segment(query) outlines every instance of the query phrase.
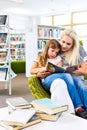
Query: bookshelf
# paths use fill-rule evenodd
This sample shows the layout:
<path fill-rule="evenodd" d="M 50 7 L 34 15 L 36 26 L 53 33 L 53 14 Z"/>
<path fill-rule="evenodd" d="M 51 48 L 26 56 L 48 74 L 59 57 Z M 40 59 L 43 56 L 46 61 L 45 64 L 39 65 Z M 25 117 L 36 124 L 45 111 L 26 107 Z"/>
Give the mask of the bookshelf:
<path fill-rule="evenodd" d="M 11 59 L 14 60 L 25 60 L 25 33 L 10 33 L 10 37 L 11 43 L 10 47 Z"/>
<path fill-rule="evenodd" d="M 15 74 L 11 69 L 11 65 L 10 50 L 10 44 L 9 29 L 9 16 L 5 15 L 0 15 L 0 82 L 4 82 L 5 84 L 5 89 L 7 89 L 8 87 L 9 91 L 9 95 L 11 95 L 11 78 L 16 76 L 13 75 Z"/>
<path fill-rule="evenodd" d="M 37 47 L 38 53 L 41 53 L 43 50 L 46 44 L 49 40 L 54 38 L 55 39 L 59 40 L 60 38 L 60 34 L 62 30 L 63 32 L 64 28 L 60 27 L 53 26 L 39 25 L 38 24 L 37 31 L 37 39 L 38 37 L 37 42 Z"/>
<path fill-rule="evenodd" d="M 29 27 L 26 32 L 26 77 L 29 77 L 30 75 L 30 69 L 37 54 L 42 52 L 44 48 L 45 44 L 46 46 L 47 41 L 53 38 L 58 39 L 59 41 L 60 37 L 61 30 L 62 31 L 65 29 L 61 27 L 48 26 L 44 25 L 36 25 L 38 24 L 34 25 L 29 26 Z"/>

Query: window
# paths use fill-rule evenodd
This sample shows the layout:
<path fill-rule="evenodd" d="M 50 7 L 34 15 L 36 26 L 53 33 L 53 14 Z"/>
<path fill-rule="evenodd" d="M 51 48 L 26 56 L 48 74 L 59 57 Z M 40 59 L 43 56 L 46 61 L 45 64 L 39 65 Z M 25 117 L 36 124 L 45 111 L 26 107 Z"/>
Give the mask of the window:
<path fill-rule="evenodd" d="M 52 16 L 50 17 L 51 16 L 47 17 L 41 17 L 41 25 L 51 25 L 52 27 Z"/>
<path fill-rule="evenodd" d="M 87 12 L 80 12 L 78 13 L 73 13 L 73 21 L 74 25 L 76 23 L 87 23 Z"/>
<path fill-rule="evenodd" d="M 56 26 L 61 25 L 65 25 L 70 24 L 70 14 L 69 13 L 67 14 L 58 15 L 54 16 L 54 25 Z"/>

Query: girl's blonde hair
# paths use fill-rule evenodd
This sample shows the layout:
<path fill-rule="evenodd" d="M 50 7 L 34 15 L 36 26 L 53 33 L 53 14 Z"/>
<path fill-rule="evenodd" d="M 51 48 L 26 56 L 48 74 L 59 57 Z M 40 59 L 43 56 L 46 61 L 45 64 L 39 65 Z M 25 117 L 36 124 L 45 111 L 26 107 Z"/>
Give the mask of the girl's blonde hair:
<path fill-rule="evenodd" d="M 76 33 L 73 29 L 68 29 L 64 30 L 64 31 L 61 35 L 61 40 L 65 35 L 70 37 L 71 39 L 72 37 L 73 42 L 73 46 L 72 47 L 68 52 L 65 59 L 69 64 L 69 65 L 73 65 L 78 64 L 79 56 L 80 58 L 79 53 L 79 42 L 78 37 Z"/>
<path fill-rule="evenodd" d="M 56 49 L 60 49 L 58 53 L 57 54 L 57 55 L 61 53 L 61 46 L 59 42 L 55 39 L 50 39 L 52 40 L 49 40 L 47 44 L 45 46 L 43 53 L 39 55 L 39 62 L 40 66 L 45 66 L 48 58 L 48 52 L 49 48 Z"/>

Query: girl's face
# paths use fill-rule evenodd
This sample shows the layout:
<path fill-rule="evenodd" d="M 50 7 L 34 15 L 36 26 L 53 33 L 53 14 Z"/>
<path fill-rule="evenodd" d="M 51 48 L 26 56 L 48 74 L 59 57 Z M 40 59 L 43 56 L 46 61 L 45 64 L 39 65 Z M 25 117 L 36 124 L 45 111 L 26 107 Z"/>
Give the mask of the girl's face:
<path fill-rule="evenodd" d="M 48 51 L 48 58 L 51 59 L 55 58 L 60 50 L 61 49 L 57 49 L 49 48 Z"/>
<path fill-rule="evenodd" d="M 64 36 L 63 37 L 60 42 L 62 47 L 62 52 L 66 52 L 70 50 L 72 48 L 73 44 L 73 39 L 70 37 L 66 35 Z"/>

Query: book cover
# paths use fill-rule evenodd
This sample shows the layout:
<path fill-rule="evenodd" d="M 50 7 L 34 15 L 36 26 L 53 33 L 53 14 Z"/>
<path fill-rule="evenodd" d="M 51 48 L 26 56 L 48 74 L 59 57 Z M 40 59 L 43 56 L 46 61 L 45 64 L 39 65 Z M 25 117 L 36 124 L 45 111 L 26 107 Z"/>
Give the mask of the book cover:
<path fill-rule="evenodd" d="M 45 98 L 40 98 L 42 99 L 33 100 L 31 103 L 33 107 L 37 110 L 44 112 L 48 114 L 54 114 L 68 110 L 68 105 L 62 105 L 62 104 L 52 100 L 53 99 Z"/>
<path fill-rule="evenodd" d="M 7 97 L 6 102 L 8 105 L 9 106 L 13 109 L 26 108 L 31 108 L 31 105 L 28 101 L 21 97 L 15 97 L 11 98 L 8 98 Z"/>
<path fill-rule="evenodd" d="M 0 44 L 6 43 L 7 39 L 7 33 L 0 33 Z"/>
<path fill-rule="evenodd" d="M 2 81 L 6 80 L 7 76 L 8 68 L 6 67 L 0 67 L 0 81 Z"/>
<path fill-rule="evenodd" d="M 80 65 L 78 65 L 70 66 L 65 69 L 62 67 L 60 67 L 51 63 L 52 62 L 48 62 L 46 66 L 47 71 L 49 71 L 53 73 L 74 73 L 72 72 L 78 69 L 78 67 L 82 66 Z"/>
<path fill-rule="evenodd" d="M 0 15 L 0 25 L 5 25 L 6 23 L 7 15 Z"/>
<path fill-rule="evenodd" d="M 1 48 L 0 53 L 0 61 L 1 63 L 6 62 L 7 62 L 7 52 L 8 54 L 7 50 L 2 50 Z"/>
<path fill-rule="evenodd" d="M 42 120 L 53 121 L 57 121 L 57 119 L 61 116 L 62 112 L 56 114 L 52 114 L 52 115 L 42 112 L 39 111 L 38 113 L 37 111 L 35 115 L 39 116 L 41 119 Z"/>
<path fill-rule="evenodd" d="M 20 130 L 25 128 L 36 124 L 41 122 L 41 118 L 37 115 L 33 115 L 31 119 L 22 127 L 21 126 Z"/>

